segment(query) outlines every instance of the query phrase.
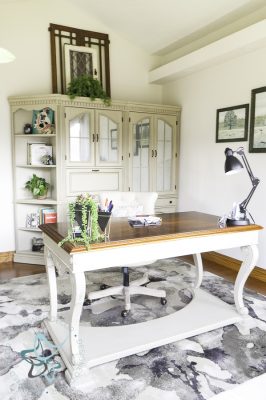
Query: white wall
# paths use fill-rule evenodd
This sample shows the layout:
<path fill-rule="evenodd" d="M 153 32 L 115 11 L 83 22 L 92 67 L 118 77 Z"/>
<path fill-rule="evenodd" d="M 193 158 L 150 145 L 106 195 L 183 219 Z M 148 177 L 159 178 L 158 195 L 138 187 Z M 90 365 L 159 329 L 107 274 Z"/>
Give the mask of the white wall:
<path fill-rule="evenodd" d="M 220 216 L 230 211 L 234 201 L 242 201 L 246 196 L 251 188 L 251 183 L 246 172 L 225 177 L 224 170 L 224 151 L 227 146 L 236 149 L 240 146 L 244 147 L 250 165 L 254 173 L 261 181 L 248 207 L 256 223 L 266 227 L 266 167 L 266 153 L 248 153 L 248 142 L 215 143 L 216 109 L 242 104 L 250 103 L 252 89 L 266 85 L 266 47 L 258 50 L 188 76 L 167 84 L 163 88 L 163 103 L 178 104 L 182 105 L 181 124 L 180 177 L 179 194 L 179 211 L 195 210 L 205 212 Z M 259 248 L 260 256 L 257 266 L 266 268 L 266 231 L 261 231 Z M 242 254 L 236 249 L 222 252 L 235 258 L 242 259 Z"/>
<path fill-rule="evenodd" d="M 0 176 L 1 188 L 0 201 L 1 219 L 0 242 L 0 252 L 14 250 L 13 209 L 10 119 L 9 107 L 7 97 L 12 95 L 41 94 L 52 93 L 50 50 L 50 36 L 48 29 L 50 23 L 58 24 L 88 30 L 108 33 L 110 40 L 110 61 L 112 98 L 120 100 L 143 101 L 157 103 L 161 103 L 161 87 L 148 84 L 148 72 L 156 61 L 144 52 L 109 29 L 90 14 L 84 13 L 84 9 L 76 5 L 74 1 L 66 0 L 48 0 L 44 2 L 40 0 L 23 0 L 19 2 L 7 1 L 0 4 L 0 47 L 4 47 L 16 54 L 16 60 L 9 64 L 0 64 L 0 136 L 1 140 L 0 151 Z"/>

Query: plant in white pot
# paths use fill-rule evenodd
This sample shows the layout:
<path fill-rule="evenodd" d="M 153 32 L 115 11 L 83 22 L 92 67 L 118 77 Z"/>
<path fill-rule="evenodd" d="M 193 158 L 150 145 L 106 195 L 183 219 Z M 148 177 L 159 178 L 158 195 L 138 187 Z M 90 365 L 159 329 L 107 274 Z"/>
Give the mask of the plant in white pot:
<path fill-rule="evenodd" d="M 44 179 L 46 178 L 39 177 L 35 174 L 33 174 L 32 178 L 28 180 L 25 184 L 25 188 L 32 192 L 34 198 L 40 199 L 44 199 L 47 197 L 47 193 L 50 186 L 50 184 Z"/>

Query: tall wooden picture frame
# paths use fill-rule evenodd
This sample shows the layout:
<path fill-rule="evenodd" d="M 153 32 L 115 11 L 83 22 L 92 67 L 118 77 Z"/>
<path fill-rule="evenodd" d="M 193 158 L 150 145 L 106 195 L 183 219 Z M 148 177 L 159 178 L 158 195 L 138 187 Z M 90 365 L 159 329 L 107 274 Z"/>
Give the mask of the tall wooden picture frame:
<path fill-rule="evenodd" d="M 65 94 L 67 89 L 68 84 L 71 79 L 71 73 L 75 77 L 85 73 L 93 72 L 93 77 L 99 79 L 108 97 L 111 97 L 110 76 L 109 49 L 109 38 L 108 34 L 90 31 L 54 24 L 50 24 L 49 29 L 50 33 L 51 51 L 52 83 L 52 89 L 53 93 L 60 93 Z"/>

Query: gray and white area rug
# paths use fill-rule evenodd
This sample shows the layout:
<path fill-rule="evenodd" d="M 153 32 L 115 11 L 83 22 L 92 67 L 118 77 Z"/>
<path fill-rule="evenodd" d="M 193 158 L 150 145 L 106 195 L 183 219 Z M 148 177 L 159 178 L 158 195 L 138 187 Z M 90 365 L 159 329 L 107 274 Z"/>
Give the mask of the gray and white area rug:
<path fill-rule="evenodd" d="M 131 356 L 96 367 L 91 370 L 92 377 L 90 385 L 78 390 L 69 386 L 64 377 L 64 365 L 59 355 L 53 358 L 55 368 L 52 374 L 42 373 L 41 367 L 33 356 L 30 361 L 23 351 L 36 349 L 36 337 L 40 339 L 45 347 L 50 339 L 42 324 L 43 319 L 47 317 L 49 309 L 48 287 L 45 273 L 0 282 L 0 400 L 69 400 L 200 400 L 209 399 L 220 392 L 229 390 L 242 383 L 266 372 L 266 298 L 246 289 L 244 293 L 244 301 L 255 322 L 250 335 L 244 336 L 233 325 Z M 188 264 L 178 259 L 159 260 L 147 268 L 152 281 L 149 285 L 166 289 L 168 301 L 167 306 L 162 306 L 157 299 L 137 296 L 133 298 L 132 312 L 125 321 L 120 315 L 123 306 L 119 299 L 106 299 L 94 302 L 90 307 L 85 305 L 82 320 L 95 326 L 126 323 L 135 323 L 171 313 L 186 305 L 191 299 L 191 292 L 187 288 L 194 279 L 195 269 Z M 228 303 L 233 305 L 233 285 L 219 277 L 205 272 L 202 287 Z M 101 283 L 114 284 L 121 282 L 120 271 L 106 271 L 87 274 L 88 289 L 95 290 Z M 59 317 L 68 312 L 70 303 L 70 289 L 69 276 L 58 277 L 59 291 Z M 147 269 L 143 267 L 131 274 L 132 280 Z"/>

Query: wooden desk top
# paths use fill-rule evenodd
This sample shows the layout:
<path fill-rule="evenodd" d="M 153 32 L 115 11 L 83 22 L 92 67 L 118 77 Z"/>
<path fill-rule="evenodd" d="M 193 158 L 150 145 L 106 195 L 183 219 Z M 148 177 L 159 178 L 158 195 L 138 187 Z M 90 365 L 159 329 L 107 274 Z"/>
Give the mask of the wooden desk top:
<path fill-rule="evenodd" d="M 166 213 L 158 215 L 162 218 L 162 224 L 159 226 L 147 226 L 139 228 L 134 228 L 129 225 L 127 218 L 111 218 L 110 240 L 107 242 L 95 243 L 90 245 L 90 251 L 99 249 L 105 247 L 113 247 L 141 243 L 189 237 L 196 236 L 202 236 L 214 234 L 220 234 L 264 229 L 258 225 L 237 226 L 233 227 L 219 228 L 218 223 L 219 217 L 203 213 L 193 212 Z M 44 224 L 39 226 L 41 230 L 57 243 L 67 236 L 67 223 L 58 223 L 56 224 Z M 85 247 L 81 245 L 75 246 L 70 243 L 64 243 L 63 248 L 69 253 L 73 253 L 86 251 Z"/>

